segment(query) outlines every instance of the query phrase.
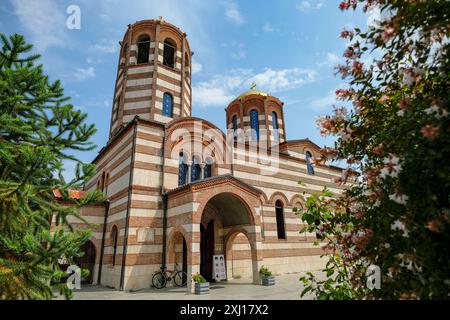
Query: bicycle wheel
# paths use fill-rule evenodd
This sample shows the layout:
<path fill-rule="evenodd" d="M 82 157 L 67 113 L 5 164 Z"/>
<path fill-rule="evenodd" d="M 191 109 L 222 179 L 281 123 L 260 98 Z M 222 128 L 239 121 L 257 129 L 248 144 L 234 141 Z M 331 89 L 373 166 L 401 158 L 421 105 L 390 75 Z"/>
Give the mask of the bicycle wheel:
<path fill-rule="evenodd" d="M 174 277 L 174 282 L 176 286 L 181 287 L 185 286 L 187 282 L 187 276 L 186 272 L 182 271 L 177 271 Z"/>
<path fill-rule="evenodd" d="M 155 288 L 160 289 L 164 288 L 166 286 L 167 280 L 164 274 L 160 272 L 159 272 L 155 274 L 154 274 L 152 278 L 152 283 Z"/>

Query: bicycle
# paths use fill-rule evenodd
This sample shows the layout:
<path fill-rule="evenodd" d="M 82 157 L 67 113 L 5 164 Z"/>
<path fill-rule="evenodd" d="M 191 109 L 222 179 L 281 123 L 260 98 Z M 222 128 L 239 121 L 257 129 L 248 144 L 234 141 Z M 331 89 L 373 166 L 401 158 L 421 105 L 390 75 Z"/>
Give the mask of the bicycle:
<path fill-rule="evenodd" d="M 181 287 L 185 286 L 187 283 L 187 273 L 181 270 L 178 270 L 178 265 L 176 262 L 174 270 L 169 270 L 166 268 L 161 267 L 161 271 L 155 273 L 152 278 L 152 284 L 155 288 L 160 289 L 165 288 L 168 282 L 172 280 L 176 286 Z"/>

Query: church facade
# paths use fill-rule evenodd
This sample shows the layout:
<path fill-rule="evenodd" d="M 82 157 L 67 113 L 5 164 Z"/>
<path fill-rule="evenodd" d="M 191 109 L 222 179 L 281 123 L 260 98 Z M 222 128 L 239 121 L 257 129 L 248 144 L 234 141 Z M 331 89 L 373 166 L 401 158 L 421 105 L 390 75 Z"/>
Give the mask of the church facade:
<path fill-rule="evenodd" d="M 320 148 L 308 139 L 288 140 L 285 128 L 284 105 L 278 98 L 254 88 L 235 98 L 225 109 L 226 133 L 210 122 L 192 116 L 191 65 L 192 53 L 186 34 L 170 23 L 160 19 L 140 21 L 128 26 L 121 45 L 110 124 L 109 140 L 93 161 L 97 168 L 97 173 L 86 186 L 86 190 L 101 189 L 109 199 L 104 205 L 83 208 L 81 214 L 89 222 L 95 225 L 88 249 L 93 282 L 123 290 L 134 290 L 150 287 L 153 274 L 163 266 L 173 269 L 176 265 L 187 272 L 189 280 L 192 274 L 200 273 L 209 280 L 213 279 L 213 255 L 224 254 L 227 279 L 240 278 L 259 284 L 259 268 L 265 265 L 275 274 L 317 270 L 324 266 L 320 256 L 324 251 L 313 243 L 317 236 L 313 233 L 300 233 L 302 223 L 300 217 L 293 212 L 293 207 L 304 208 L 304 197 L 319 192 L 326 186 L 337 196 L 342 192 L 342 187 L 333 181 L 342 174 L 340 168 L 315 163 L 314 159 L 320 157 Z M 81 223 L 73 223 L 81 228 L 87 227 Z M 188 290 L 193 286 L 188 280 Z"/>

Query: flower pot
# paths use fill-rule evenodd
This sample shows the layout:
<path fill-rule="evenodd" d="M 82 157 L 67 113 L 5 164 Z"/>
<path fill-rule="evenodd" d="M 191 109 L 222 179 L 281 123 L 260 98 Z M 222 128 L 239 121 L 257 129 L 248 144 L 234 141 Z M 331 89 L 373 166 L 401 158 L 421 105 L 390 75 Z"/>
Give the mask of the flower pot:
<path fill-rule="evenodd" d="M 262 281 L 262 285 L 265 286 L 270 286 L 275 285 L 275 277 L 273 276 L 261 276 Z"/>
<path fill-rule="evenodd" d="M 200 294 L 205 294 L 209 293 L 210 288 L 210 284 L 209 282 L 201 283 L 196 282 L 195 285 L 195 294 L 202 295 Z"/>

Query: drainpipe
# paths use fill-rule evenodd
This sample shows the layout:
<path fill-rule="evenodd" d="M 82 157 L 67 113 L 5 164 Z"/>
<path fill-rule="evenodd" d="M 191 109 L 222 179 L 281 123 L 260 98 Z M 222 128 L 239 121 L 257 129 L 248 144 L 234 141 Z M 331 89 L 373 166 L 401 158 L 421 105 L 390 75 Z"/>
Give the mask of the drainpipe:
<path fill-rule="evenodd" d="M 131 207 L 132 185 L 133 183 L 134 167 L 136 148 L 136 140 L 138 121 L 139 117 L 137 115 L 134 120 L 133 137 L 132 143 L 131 166 L 130 171 L 129 182 L 127 206 L 125 226 L 124 235 L 123 247 L 122 262 L 120 280 L 120 290 L 124 291 L 124 286 L 125 266 L 127 251 L 128 235 L 129 223 L 129 219 Z"/>
<path fill-rule="evenodd" d="M 106 199 L 104 202 L 105 209 L 104 220 L 103 230 L 101 246 L 100 258 L 98 276 L 97 284 L 100 285 L 101 283 L 101 278 L 103 262 L 104 254 L 105 241 L 107 226 L 107 220 L 109 213 L 110 204 L 110 200 Z"/>
<path fill-rule="evenodd" d="M 166 192 L 165 194 L 165 160 L 166 156 L 165 152 L 166 136 L 166 132 L 167 128 L 164 129 L 164 130 L 162 146 L 162 173 L 161 192 L 163 212 L 163 242 L 162 247 L 163 245 L 162 252 L 162 268 L 166 268 L 167 236 L 167 210 L 168 196 Z"/>
<path fill-rule="evenodd" d="M 166 257 L 167 237 L 167 201 L 168 197 L 166 193 L 164 193 L 163 195 L 162 193 L 163 209 L 163 237 L 162 264 L 162 268 L 165 268 L 166 266 Z"/>

